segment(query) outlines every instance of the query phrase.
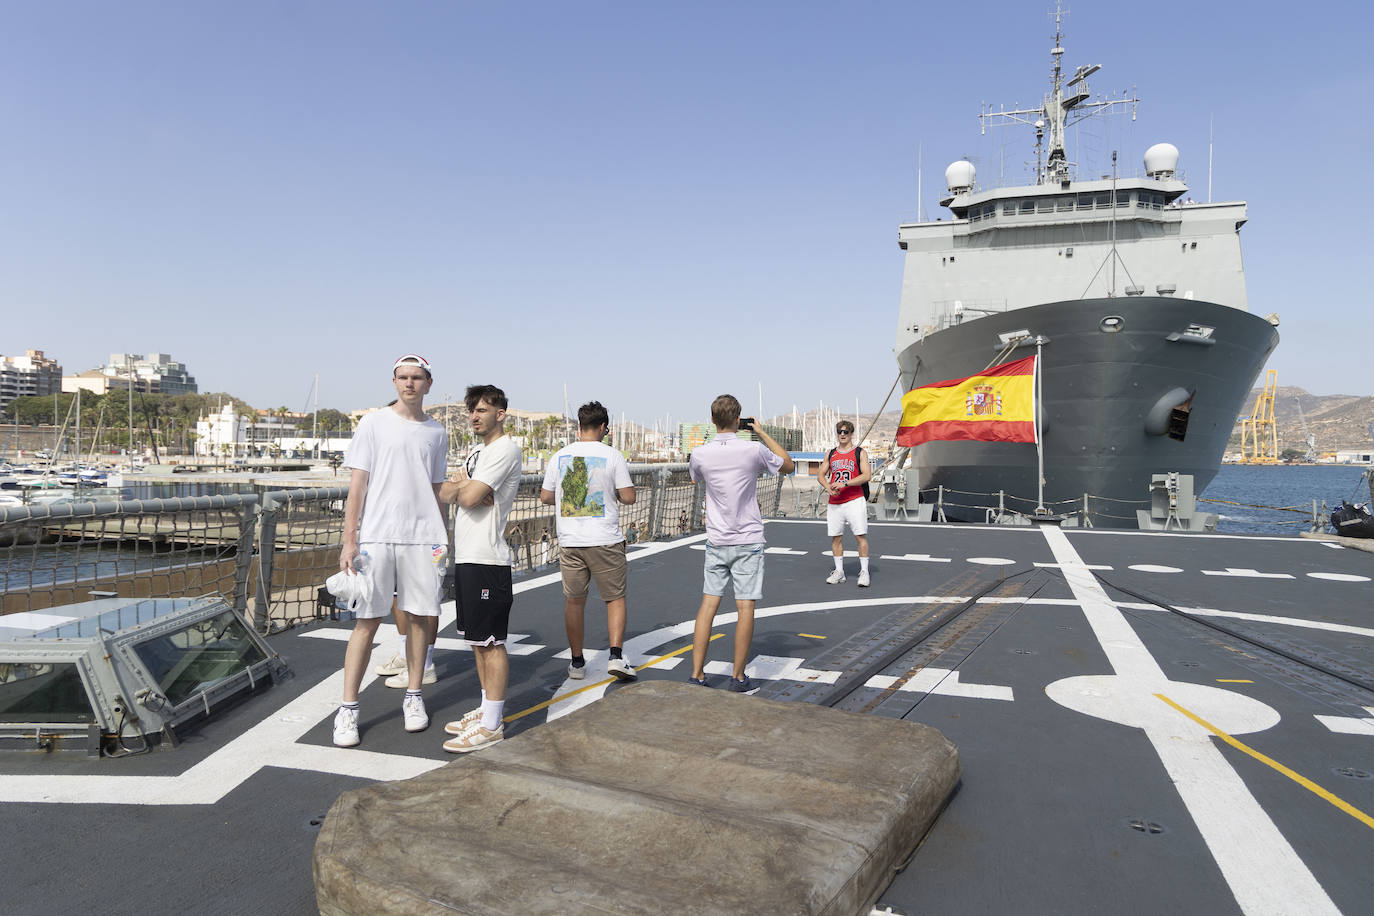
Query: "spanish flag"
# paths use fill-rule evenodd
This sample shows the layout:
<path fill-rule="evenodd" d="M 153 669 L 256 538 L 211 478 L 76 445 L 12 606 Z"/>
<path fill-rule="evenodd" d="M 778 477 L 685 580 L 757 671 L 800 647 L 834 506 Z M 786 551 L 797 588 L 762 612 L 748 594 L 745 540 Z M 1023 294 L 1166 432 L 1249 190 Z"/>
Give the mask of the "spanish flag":
<path fill-rule="evenodd" d="M 912 446 L 929 441 L 965 440 L 1036 443 L 1035 402 L 1035 379 L 1037 358 L 1032 356 L 986 370 L 974 376 L 938 382 L 912 389 L 902 397 L 903 411 L 896 438 L 897 445 Z"/>

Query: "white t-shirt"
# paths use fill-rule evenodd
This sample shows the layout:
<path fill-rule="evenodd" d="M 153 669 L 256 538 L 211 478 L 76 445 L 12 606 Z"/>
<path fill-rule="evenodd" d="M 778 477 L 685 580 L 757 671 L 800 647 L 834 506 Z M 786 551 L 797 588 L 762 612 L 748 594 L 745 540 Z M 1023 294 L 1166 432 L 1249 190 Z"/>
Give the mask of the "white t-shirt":
<path fill-rule="evenodd" d="M 454 525 L 454 562 L 509 566 L 511 562 L 510 549 L 504 538 L 504 530 L 513 506 L 521 475 L 521 453 L 517 444 L 506 434 L 487 445 L 479 445 L 468 457 L 466 464 L 468 476 L 490 486 L 495 497 L 493 505 L 481 505 L 471 508 L 458 507 Z"/>
<path fill-rule="evenodd" d="M 560 545 L 572 547 L 590 547 L 616 544 L 625 539 L 619 528 L 619 512 L 616 489 L 632 486 L 628 465 L 620 452 L 601 442 L 577 441 L 562 448 L 549 460 L 542 487 L 556 493 L 557 527 Z"/>
<path fill-rule="evenodd" d="M 387 407 L 367 415 L 360 420 L 343 463 L 347 467 L 366 471 L 369 475 L 359 534 L 359 543 L 379 543 L 439 545 L 448 543 L 444 519 L 435 496 L 433 484 L 443 482 L 446 474 L 447 434 L 442 424 L 428 418 L 421 423 L 409 420 Z"/>

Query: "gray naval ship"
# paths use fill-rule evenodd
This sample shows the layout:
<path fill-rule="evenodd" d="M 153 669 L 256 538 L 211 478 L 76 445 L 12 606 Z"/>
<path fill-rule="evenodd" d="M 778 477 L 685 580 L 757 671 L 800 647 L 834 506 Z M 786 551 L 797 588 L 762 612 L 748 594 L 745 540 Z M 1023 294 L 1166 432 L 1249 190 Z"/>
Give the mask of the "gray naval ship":
<path fill-rule="evenodd" d="M 1248 213 L 1245 202 L 1193 203 L 1178 167 L 1179 151 L 1170 143 L 1156 143 L 1145 152 L 1143 177 L 1118 176 L 1115 151 L 1109 172 L 1089 175 L 1067 156 L 1066 129 L 1084 118 L 1137 106 L 1136 97 L 1091 98 L 1087 83 L 1097 64 L 1063 72 L 1062 10 L 1056 14 L 1051 88 L 1039 108 L 983 110 L 982 127 L 1023 124 L 1035 131 L 1036 182 L 1028 186 L 982 188 L 971 161 L 955 161 L 945 172 L 949 193 L 941 201 L 954 218 L 901 224 L 898 244 L 906 254 L 895 354 L 905 389 L 975 375 L 987 367 L 1040 352 L 1043 495 L 1036 447 L 1022 444 L 935 440 L 915 447 L 909 459 L 922 489 L 940 487 L 946 517 L 982 521 L 1004 490 L 1006 507 L 1028 512 L 1083 512 L 1095 526 L 1134 527 L 1136 507 L 1148 498 L 1151 475 L 1171 472 L 1192 475 L 1197 493 L 1214 477 L 1247 393 L 1278 341 L 1278 315 L 1260 318 L 1248 312 L 1239 235 Z"/>

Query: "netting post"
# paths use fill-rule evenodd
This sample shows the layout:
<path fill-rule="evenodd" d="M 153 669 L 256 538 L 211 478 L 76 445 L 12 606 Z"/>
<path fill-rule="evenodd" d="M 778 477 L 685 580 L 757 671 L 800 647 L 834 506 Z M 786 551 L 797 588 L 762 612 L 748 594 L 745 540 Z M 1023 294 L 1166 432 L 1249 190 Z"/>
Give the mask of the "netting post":
<path fill-rule="evenodd" d="M 693 486 L 690 519 L 690 531 L 696 531 L 704 528 L 704 521 L 702 517 L 702 507 L 705 496 L 704 481 L 696 481 Z"/>
<path fill-rule="evenodd" d="M 263 495 L 259 513 L 258 534 L 258 574 L 256 586 L 253 626 L 259 633 L 268 633 L 270 628 L 271 581 L 272 574 L 278 507 L 273 495 L 269 493 Z"/>
<path fill-rule="evenodd" d="M 247 498 L 239 513 L 240 527 L 235 558 L 234 594 L 232 598 L 233 608 L 247 618 L 248 586 L 256 537 L 256 529 L 259 510 L 257 495 L 252 495 Z"/>
<path fill-rule="evenodd" d="M 663 507 L 667 473 L 665 469 L 660 468 L 653 471 L 651 475 L 649 514 L 649 530 L 646 538 L 651 541 L 657 540 L 662 535 L 662 524 L 660 516 Z"/>

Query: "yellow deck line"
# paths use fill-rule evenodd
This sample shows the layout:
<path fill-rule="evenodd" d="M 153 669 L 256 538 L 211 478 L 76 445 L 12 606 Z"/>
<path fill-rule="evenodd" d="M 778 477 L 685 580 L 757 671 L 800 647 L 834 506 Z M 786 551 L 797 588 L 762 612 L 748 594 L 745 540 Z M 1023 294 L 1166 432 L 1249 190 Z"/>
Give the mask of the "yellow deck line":
<path fill-rule="evenodd" d="M 1162 694 L 1155 693 L 1155 696 L 1234 747 L 1288 777 L 1334 806 L 1360 821 L 1370 828 L 1374 828 L 1374 818 L 1340 798 L 1303 776 L 1234 738 Z"/>
<path fill-rule="evenodd" d="M 546 708 L 556 703 L 578 695 L 589 690 L 607 685 L 617 679 L 612 677 L 592 683 L 556 696 L 517 713 L 512 714 L 503 718 L 503 722 L 509 723 Z M 693 646 L 690 644 L 672 652 L 655 658 L 635 669 L 642 670 L 653 666 L 665 660 L 682 654 L 691 650 Z M 722 637 L 724 633 L 716 633 L 711 636 L 709 642 Z"/>
<path fill-rule="evenodd" d="M 802 637 L 816 639 L 826 639 L 827 637 L 820 635 L 805 633 L 799 633 L 798 635 Z"/>

